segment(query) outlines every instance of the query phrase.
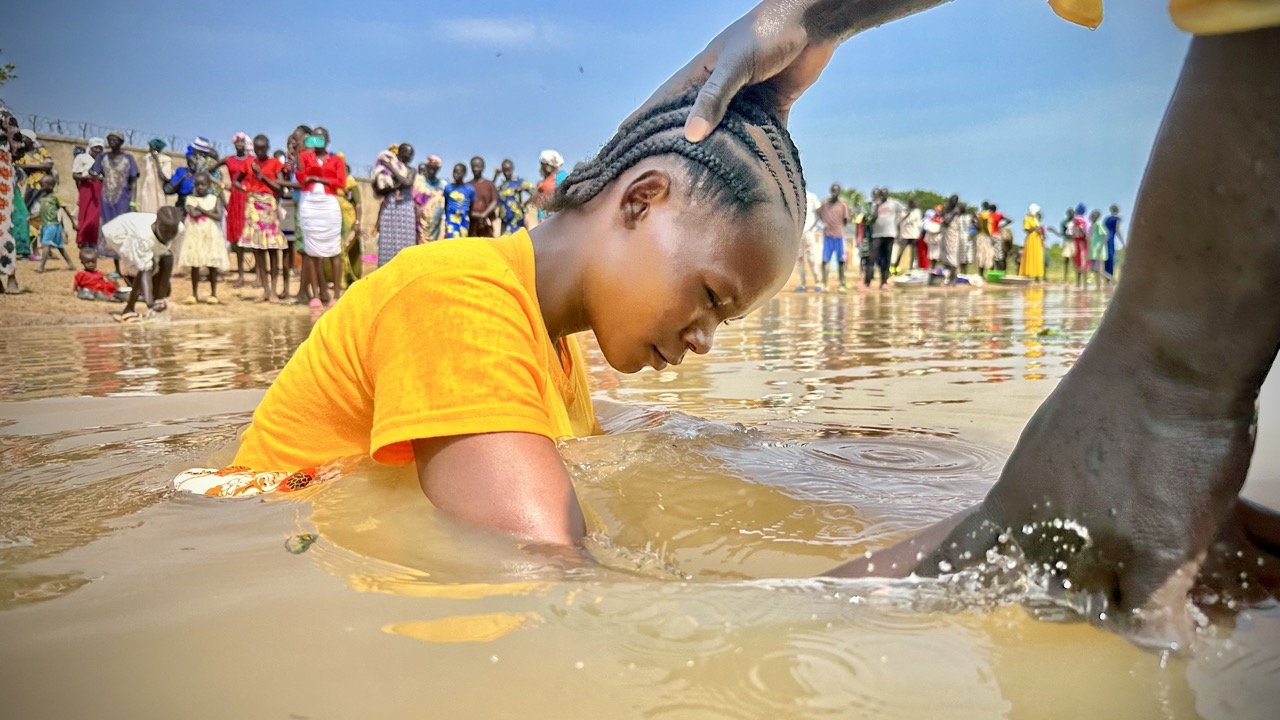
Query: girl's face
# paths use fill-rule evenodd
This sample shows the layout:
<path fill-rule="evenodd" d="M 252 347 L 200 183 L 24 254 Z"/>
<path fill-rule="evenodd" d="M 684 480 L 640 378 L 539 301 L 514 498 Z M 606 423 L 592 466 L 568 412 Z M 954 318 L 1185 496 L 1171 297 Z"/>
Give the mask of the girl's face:
<path fill-rule="evenodd" d="M 259 161 L 264 161 L 268 158 L 269 148 L 269 141 L 264 138 L 256 139 L 253 146 L 255 155 Z"/>
<path fill-rule="evenodd" d="M 454 184 L 457 185 L 464 184 L 466 173 L 466 167 L 460 163 L 453 168 L 452 176 Z"/>
<path fill-rule="evenodd" d="M 594 236 L 582 283 L 588 320 L 610 365 L 621 372 L 636 372 L 647 365 L 659 370 L 682 361 L 687 351 L 703 354 L 712 349 L 714 334 L 722 324 L 748 314 L 775 294 L 790 276 L 799 244 L 799 228 L 780 201 L 756 206 L 744 216 L 715 200 L 692 196 L 683 184 L 657 189 L 645 187 L 657 172 L 674 166 L 669 159 L 650 159 L 627 171 L 587 207 L 603 201 L 598 211 L 613 214 L 608 227 L 598 238 Z"/>
<path fill-rule="evenodd" d="M 244 138 L 237 138 L 234 143 L 234 147 L 238 155 L 243 155 L 246 150 L 246 142 Z"/>
<path fill-rule="evenodd" d="M 202 175 L 195 178 L 194 183 L 194 193 L 198 196 L 203 196 L 207 194 L 210 188 L 209 177 Z"/>

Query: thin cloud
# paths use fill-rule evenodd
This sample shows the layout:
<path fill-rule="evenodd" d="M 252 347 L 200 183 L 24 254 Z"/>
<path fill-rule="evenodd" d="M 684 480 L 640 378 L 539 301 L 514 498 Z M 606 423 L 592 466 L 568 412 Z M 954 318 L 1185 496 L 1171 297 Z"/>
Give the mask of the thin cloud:
<path fill-rule="evenodd" d="M 456 18 L 436 22 L 437 33 L 443 40 L 460 43 L 479 44 L 495 47 L 505 47 L 527 45 L 535 42 L 552 40 L 560 36 L 560 31 L 553 25 L 517 19 L 477 18 Z"/>

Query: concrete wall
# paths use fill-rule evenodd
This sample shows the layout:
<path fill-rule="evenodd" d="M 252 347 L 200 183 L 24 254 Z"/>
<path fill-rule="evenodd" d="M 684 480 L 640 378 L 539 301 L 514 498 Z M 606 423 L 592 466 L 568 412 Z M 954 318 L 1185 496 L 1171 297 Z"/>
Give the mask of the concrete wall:
<path fill-rule="evenodd" d="M 57 193 L 59 197 L 74 216 L 77 212 L 78 200 L 78 191 L 71 174 L 74 147 L 79 146 L 84 147 L 88 144 L 84 139 L 42 135 L 38 137 L 53 157 L 55 171 L 59 178 Z M 373 252 L 379 205 L 373 193 L 370 181 L 366 178 L 356 178 L 361 190 L 362 206 L 361 224 L 364 232 L 366 252 Z M 125 150 L 131 153 L 141 169 L 141 158 L 147 153 L 147 149 L 126 146 Z M 174 168 L 184 165 L 186 161 L 184 154 L 168 151 L 164 153 L 172 158 Z M 68 234 L 73 236 L 68 226 Z"/>

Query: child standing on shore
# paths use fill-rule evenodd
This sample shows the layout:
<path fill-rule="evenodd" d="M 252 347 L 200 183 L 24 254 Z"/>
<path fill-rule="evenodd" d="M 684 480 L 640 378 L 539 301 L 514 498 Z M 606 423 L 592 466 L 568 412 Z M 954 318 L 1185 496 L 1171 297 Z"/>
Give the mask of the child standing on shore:
<path fill-rule="evenodd" d="M 467 168 L 461 163 L 457 163 L 453 169 L 453 182 L 444 188 L 445 203 L 443 238 L 452 238 L 467 237 L 469 233 L 470 217 L 470 210 L 476 199 L 475 189 L 466 183 L 465 177 Z"/>
<path fill-rule="evenodd" d="M 64 246 L 64 229 L 59 216 L 59 211 L 65 214 L 74 229 L 78 229 L 76 222 L 66 207 L 62 205 L 55 192 L 56 182 L 54 174 L 50 172 L 41 179 L 40 190 L 43 194 L 40 203 L 40 217 L 41 223 L 40 244 L 42 248 L 41 260 L 36 272 L 44 273 L 47 261 L 51 258 L 55 249 L 60 253 L 66 264 L 68 270 L 74 270 L 74 266 Z"/>
<path fill-rule="evenodd" d="M 218 304 L 217 287 L 218 272 L 229 270 L 230 262 L 220 223 L 224 211 L 221 197 L 210 192 L 213 180 L 208 172 L 202 171 L 195 175 L 193 194 L 187 197 L 185 208 L 188 217 L 178 264 L 190 268 L 192 295 L 184 304 L 195 304 L 199 302 L 198 287 L 201 267 L 208 269 L 211 294 L 205 302 L 209 304 Z"/>
<path fill-rule="evenodd" d="M 1089 262 L 1086 271 L 1085 286 L 1089 285 L 1089 276 L 1092 275 L 1097 281 L 1100 288 L 1102 284 L 1102 264 L 1106 257 L 1106 229 L 1101 221 L 1101 211 L 1096 209 L 1091 212 L 1089 217 L 1090 225 L 1088 245 L 1089 251 Z"/>
<path fill-rule="evenodd" d="M 269 155 L 270 145 L 268 136 L 260 134 L 253 139 L 254 153 L 241 173 L 233 179 L 233 184 L 244 191 L 246 199 L 245 222 L 240 247 L 254 252 L 256 273 L 263 292 L 263 302 L 270 302 L 276 299 L 276 280 L 280 273 L 281 254 L 288 243 L 281 231 L 277 197 L 282 192 L 281 177 L 285 168 L 280 159 Z"/>

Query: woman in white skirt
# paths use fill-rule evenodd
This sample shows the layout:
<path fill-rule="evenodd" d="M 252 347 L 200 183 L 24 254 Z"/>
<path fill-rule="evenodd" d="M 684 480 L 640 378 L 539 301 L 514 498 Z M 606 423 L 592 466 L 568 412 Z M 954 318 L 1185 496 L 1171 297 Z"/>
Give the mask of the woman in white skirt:
<path fill-rule="evenodd" d="M 302 276 L 303 285 L 309 288 L 311 309 L 322 309 L 326 303 L 332 307 L 341 295 L 341 236 L 342 218 L 337 196 L 345 186 L 347 173 L 345 163 L 341 158 L 328 152 L 329 137 L 326 128 L 317 127 L 304 143 L 307 149 L 300 153 L 296 177 L 301 193 L 298 210 L 298 222 L 304 241 Z M 325 260 L 331 263 L 332 276 L 335 280 L 333 298 L 329 299 L 327 284 L 323 280 L 322 264 Z"/>

